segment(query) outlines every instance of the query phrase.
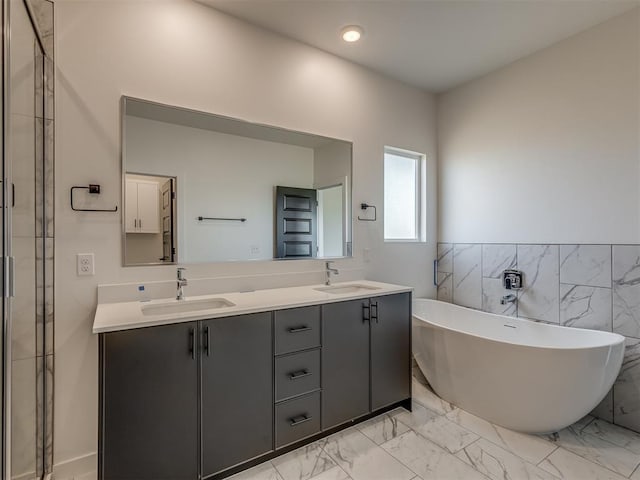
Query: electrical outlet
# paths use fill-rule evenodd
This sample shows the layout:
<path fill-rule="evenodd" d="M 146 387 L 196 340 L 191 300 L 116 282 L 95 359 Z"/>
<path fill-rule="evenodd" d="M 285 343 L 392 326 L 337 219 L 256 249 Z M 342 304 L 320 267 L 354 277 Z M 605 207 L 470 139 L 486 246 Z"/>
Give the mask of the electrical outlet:
<path fill-rule="evenodd" d="M 95 274 L 95 270 L 94 253 L 87 253 L 85 254 L 77 254 L 77 276 L 91 276 Z"/>
<path fill-rule="evenodd" d="M 260 247 L 257 245 L 251 245 L 250 247 L 250 251 L 251 255 L 259 255 L 260 253 Z"/>

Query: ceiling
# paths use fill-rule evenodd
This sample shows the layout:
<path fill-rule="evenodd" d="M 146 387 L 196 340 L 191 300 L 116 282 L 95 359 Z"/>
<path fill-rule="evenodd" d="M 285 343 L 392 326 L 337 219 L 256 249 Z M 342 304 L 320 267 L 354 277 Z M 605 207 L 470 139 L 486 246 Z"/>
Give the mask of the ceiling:
<path fill-rule="evenodd" d="M 631 9 L 639 4 L 636 0 L 421 0 L 196 0 L 240 19 L 334 54 L 406 83 L 435 93 L 442 92 L 476 78 Z M 343 27 L 352 23 L 364 27 L 364 34 L 359 43 L 348 44 L 341 39 L 339 34 Z"/>

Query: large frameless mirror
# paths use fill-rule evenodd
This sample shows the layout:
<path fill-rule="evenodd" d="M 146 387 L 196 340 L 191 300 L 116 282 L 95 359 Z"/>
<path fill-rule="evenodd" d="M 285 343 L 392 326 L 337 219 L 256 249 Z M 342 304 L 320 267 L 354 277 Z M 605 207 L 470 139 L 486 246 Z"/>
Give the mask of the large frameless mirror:
<path fill-rule="evenodd" d="M 151 265 L 158 264 L 322 258 L 351 256 L 351 212 L 352 144 L 346 141 L 256 124 L 212 114 L 123 96 L 122 105 L 123 144 L 122 148 L 124 265 Z"/>

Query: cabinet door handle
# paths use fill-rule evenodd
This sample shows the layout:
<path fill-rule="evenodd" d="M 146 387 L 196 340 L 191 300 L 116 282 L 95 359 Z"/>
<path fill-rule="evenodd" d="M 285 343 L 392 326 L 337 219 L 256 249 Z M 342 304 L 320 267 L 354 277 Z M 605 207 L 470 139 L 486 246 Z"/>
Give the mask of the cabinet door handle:
<path fill-rule="evenodd" d="M 290 381 L 291 380 L 295 380 L 308 376 L 312 375 L 312 372 L 311 372 L 307 370 L 299 370 L 301 371 L 294 372 L 289 374 Z"/>
<path fill-rule="evenodd" d="M 378 302 L 372 302 L 371 305 L 371 310 L 372 308 L 371 314 L 371 318 L 375 320 L 376 323 L 378 323 Z M 373 312 L 373 308 L 375 308 L 375 313 Z"/>
<path fill-rule="evenodd" d="M 189 328 L 189 352 L 191 356 L 192 359 L 195 359 L 195 332 L 193 328 Z"/>
<path fill-rule="evenodd" d="M 288 331 L 290 333 L 300 333 L 302 332 L 311 330 L 311 327 L 307 326 L 303 326 L 299 327 L 289 328 Z"/>
<path fill-rule="evenodd" d="M 304 414 L 299 416 L 295 417 L 289 419 L 290 425 L 292 427 L 296 426 L 311 420 L 312 418 L 313 417 L 307 414 Z"/>
<path fill-rule="evenodd" d="M 208 326 L 204 326 L 203 339 L 203 345 L 206 356 L 210 356 L 210 331 Z"/>
<path fill-rule="evenodd" d="M 134 219 L 134 229 L 137 228 L 137 219 Z"/>
<path fill-rule="evenodd" d="M 139 228 L 142 228 L 142 220 L 140 219 L 138 220 Z"/>
<path fill-rule="evenodd" d="M 370 308 L 367 302 L 362 304 L 363 314 L 363 324 L 365 321 L 369 321 L 371 320 L 370 313 Z"/>

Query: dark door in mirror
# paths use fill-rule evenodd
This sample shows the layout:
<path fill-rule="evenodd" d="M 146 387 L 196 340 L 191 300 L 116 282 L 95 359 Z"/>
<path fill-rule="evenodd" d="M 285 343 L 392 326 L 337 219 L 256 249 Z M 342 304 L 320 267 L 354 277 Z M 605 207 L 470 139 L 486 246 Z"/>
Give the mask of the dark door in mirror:
<path fill-rule="evenodd" d="M 307 189 L 276 186 L 276 239 L 275 258 L 312 258 L 317 256 L 317 191 L 313 189 Z"/>
<path fill-rule="evenodd" d="M 176 197 L 175 178 L 170 178 L 161 186 L 162 210 L 161 208 L 162 230 L 163 254 L 160 261 L 171 263 L 176 262 L 175 232 L 177 231 L 176 224 Z"/>

